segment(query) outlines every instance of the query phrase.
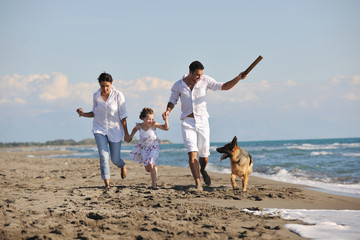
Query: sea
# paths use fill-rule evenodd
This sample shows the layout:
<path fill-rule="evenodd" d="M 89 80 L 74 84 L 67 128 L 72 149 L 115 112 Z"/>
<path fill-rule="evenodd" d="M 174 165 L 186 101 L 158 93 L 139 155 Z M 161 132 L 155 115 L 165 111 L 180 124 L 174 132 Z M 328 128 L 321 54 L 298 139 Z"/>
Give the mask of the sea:
<path fill-rule="evenodd" d="M 358 198 L 360 203 L 360 138 L 335 138 L 329 139 L 287 140 L 265 141 L 246 141 L 238 142 L 238 146 L 248 151 L 252 156 L 254 161 L 253 176 L 284 182 L 304 185 L 313 190 Z M 327 239 L 360 239 L 360 211 L 340 210 L 271 209 L 270 209 L 264 209 L 263 214 L 276 214 L 287 219 L 298 219 L 315 225 L 300 225 L 292 224 L 286 227 L 306 238 Z M 166 165 L 182 167 L 188 167 L 187 155 L 183 144 L 164 144 L 160 146 L 159 165 Z M 229 160 L 220 161 L 221 154 L 216 152 L 216 148 L 224 145 L 228 142 L 212 142 L 210 149 L 210 155 L 207 172 L 231 173 Z M 67 155 L 52 155 L 51 158 L 98 158 L 97 148 L 93 146 L 78 146 L 76 147 L 66 147 L 62 149 L 74 152 Z M 123 144 L 122 149 L 122 155 L 123 159 L 129 159 L 129 153 L 134 146 Z"/>

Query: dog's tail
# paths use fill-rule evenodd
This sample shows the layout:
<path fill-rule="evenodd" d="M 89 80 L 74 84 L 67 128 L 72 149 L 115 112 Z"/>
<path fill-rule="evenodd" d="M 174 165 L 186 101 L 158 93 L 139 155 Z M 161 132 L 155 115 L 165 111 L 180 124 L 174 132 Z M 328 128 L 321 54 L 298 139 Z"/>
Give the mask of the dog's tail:
<path fill-rule="evenodd" d="M 251 155 L 249 154 L 250 161 L 249 162 L 249 174 L 251 174 L 253 170 L 253 159 Z"/>
<path fill-rule="evenodd" d="M 249 166 L 253 164 L 253 159 L 251 155 L 249 154 L 250 159 L 249 164 Z"/>

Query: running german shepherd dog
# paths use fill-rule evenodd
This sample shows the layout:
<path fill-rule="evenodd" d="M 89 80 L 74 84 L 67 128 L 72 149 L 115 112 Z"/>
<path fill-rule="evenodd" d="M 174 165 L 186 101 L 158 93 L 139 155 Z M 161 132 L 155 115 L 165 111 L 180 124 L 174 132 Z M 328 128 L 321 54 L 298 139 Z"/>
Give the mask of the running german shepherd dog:
<path fill-rule="evenodd" d="M 231 177 L 231 183 L 234 190 L 238 189 L 235 181 L 236 175 L 242 179 L 242 191 L 246 191 L 247 183 L 248 185 L 249 176 L 252 172 L 253 164 L 253 160 L 251 155 L 245 150 L 237 146 L 237 137 L 235 136 L 232 141 L 232 142 L 227 144 L 222 147 L 216 149 L 216 151 L 223 154 L 221 157 L 220 161 L 228 157 L 230 158 L 231 168 L 232 172 Z"/>

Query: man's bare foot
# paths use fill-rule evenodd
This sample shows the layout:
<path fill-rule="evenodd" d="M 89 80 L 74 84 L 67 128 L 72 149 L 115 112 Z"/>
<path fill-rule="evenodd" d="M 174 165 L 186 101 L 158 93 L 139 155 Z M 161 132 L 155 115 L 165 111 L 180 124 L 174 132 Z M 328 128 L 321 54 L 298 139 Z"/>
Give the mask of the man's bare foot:
<path fill-rule="evenodd" d="M 203 177 L 204 181 L 207 186 L 210 186 L 211 184 L 211 178 L 210 177 L 204 169 L 202 172 L 201 170 L 201 173 Z"/>

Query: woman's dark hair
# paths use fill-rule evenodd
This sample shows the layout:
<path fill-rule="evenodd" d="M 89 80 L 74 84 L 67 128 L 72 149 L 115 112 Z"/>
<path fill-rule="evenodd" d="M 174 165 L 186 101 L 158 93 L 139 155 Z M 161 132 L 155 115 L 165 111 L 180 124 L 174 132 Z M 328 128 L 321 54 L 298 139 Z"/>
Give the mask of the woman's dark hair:
<path fill-rule="evenodd" d="M 150 108 L 144 108 L 141 112 L 139 117 L 142 121 L 145 117 L 146 119 L 146 116 L 150 114 L 154 114 L 154 111 Z"/>
<path fill-rule="evenodd" d="M 113 81 L 112 76 L 109 74 L 105 72 L 103 73 L 101 73 L 98 78 L 98 81 L 99 83 L 105 81 L 112 83 Z"/>
<path fill-rule="evenodd" d="M 189 66 L 190 73 L 191 72 L 193 72 L 197 70 L 204 70 L 204 67 L 201 62 L 197 61 L 192 62 Z"/>

